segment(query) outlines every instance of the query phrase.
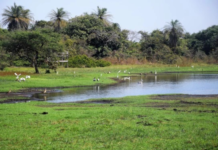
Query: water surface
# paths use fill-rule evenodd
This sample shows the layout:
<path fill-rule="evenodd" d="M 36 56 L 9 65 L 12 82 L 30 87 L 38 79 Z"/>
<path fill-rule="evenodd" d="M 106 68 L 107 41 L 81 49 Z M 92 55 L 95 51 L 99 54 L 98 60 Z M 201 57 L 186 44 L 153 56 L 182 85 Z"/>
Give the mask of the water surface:
<path fill-rule="evenodd" d="M 218 94 L 218 74 L 212 74 L 204 73 L 198 74 L 194 73 L 190 74 L 184 73 L 176 73 L 172 74 L 162 74 L 143 76 L 131 77 L 131 79 L 118 84 L 110 85 L 108 86 L 96 85 L 92 87 L 83 87 L 65 91 L 56 93 L 50 93 L 46 94 L 46 100 L 49 102 L 57 103 L 64 102 L 73 102 L 85 100 L 89 99 L 102 98 L 109 98 L 129 96 L 143 95 L 158 94 L 199 94 L 203 95 L 210 94 Z M 41 95 L 40 98 L 45 97 L 45 95 Z"/>

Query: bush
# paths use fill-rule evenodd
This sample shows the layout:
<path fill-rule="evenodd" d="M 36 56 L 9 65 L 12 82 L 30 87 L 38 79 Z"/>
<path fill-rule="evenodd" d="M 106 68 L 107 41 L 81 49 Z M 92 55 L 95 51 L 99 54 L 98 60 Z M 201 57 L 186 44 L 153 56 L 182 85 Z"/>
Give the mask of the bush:
<path fill-rule="evenodd" d="M 96 66 L 100 67 L 104 67 L 109 66 L 112 64 L 110 62 L 103 60 L 96 60 Z"/>
<path fill-rule="evenodd" d="M 112 65 L 110 64 L 111 63 L 103 60 L 96 60 L 92 58 L 90 58 L 85 55 L 79 55 L 75 56 L 69 59 L 68 62 L 69 67 L 71 67 L 75 68 L 75 67 L 79 68 L 88 67 L 88 68 L 93 67 L 103 67 Z"/>

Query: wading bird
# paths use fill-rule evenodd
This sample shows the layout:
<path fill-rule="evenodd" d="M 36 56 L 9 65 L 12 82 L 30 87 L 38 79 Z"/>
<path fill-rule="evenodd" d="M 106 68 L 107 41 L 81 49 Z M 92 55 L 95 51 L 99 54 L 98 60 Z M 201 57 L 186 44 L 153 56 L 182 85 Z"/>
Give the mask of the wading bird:
<path fill-rule="evenodd" d="M 47 92 L 46 87 L 42 93 L 45 94 Z"/>
<path fill-rule="evenodd" d="M 9 94 L 11 93 L 11 89 L 6 93 Z"/>

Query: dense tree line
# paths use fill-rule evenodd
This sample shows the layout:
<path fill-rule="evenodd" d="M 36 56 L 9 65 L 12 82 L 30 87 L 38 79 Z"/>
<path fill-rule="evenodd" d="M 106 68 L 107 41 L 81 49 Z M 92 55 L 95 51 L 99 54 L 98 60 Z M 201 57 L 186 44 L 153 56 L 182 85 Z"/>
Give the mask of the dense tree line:
<path fill-rule="evenodd" d="M 35 66 L 35 73 L 39 73 L 38 66 L 42 67 L 45 66 L 55 66 L 61 52 L 68 52 L 70 58 L 77 56 L 85 56 L 96 59 L 104 59 L 110 61 L 113 63 L 122 63 L 123 60 L 137 60 L 137 62 L 143 62 L 174 63 L 184 63 L 188 60 L 195 61 L 201 61 L 213 63 L 218 62 L 218 26 L 216 25 L 194 34 L 184 33 L 184 29 L 181 23 L 177 20 L 172 20 L 171 22 L 164 26 L 163 30 L 155 30 L 150 33 L 143 31 L 134 32 L 129 30 L 122 30 L 118 23 L 111 22 L 111 15 L 107 13 L 107 9 L 98 7 L 96 11 L 90 14 L 86 13 L 70 19 L 69 13 L 62 8 L 58 8 L 49 12 L 50 21 L 40 20 L 33 22 L 33 18 L 30 10 L 15 4 L 14 5 L 5 9 L 3 14 L 2 23 L 7 29 L 0 29 L 0 70 L 7 66 L 17 65 L 28 66 Z M 140 40 L 134 40 L 134 39 L 140 35 Z"/>

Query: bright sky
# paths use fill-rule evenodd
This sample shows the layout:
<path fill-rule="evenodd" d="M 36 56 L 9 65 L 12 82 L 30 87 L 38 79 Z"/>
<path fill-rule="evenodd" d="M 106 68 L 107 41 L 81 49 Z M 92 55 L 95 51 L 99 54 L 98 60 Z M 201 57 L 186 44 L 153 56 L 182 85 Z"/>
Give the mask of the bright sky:
<path fill-rule="evenodd" d="M 70 18 L 81 15 L 85 12 L 90 13 L 96 11 L 98 6 L 101 8 L 107 8 L 109 14 L 113 15 L 112 22 L 121 24 L 121 29 L 125 29 L 133 31 L 146 31 L 150 33 L 154 30 L 158 29 L 162 30 L 164 26 L 172 20 L 179 20 L 183 26 L 186 32 L 195 33 L 205 29 L 213 25 L 218 25 L 218 0 L 58 0 L 0 0 L 0 20 L 3 20 L 1 15 L 6 8 L 11 6 L 15 3 L 24 7 L 24 9 L 29 9 L 32 13 L 35 20 L 49 20 L 48 14 L 52 11 L 62 7 L 66 11 L 70 12 Z"/>

